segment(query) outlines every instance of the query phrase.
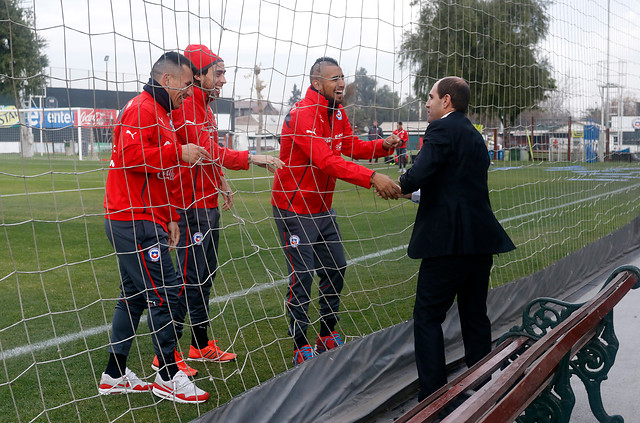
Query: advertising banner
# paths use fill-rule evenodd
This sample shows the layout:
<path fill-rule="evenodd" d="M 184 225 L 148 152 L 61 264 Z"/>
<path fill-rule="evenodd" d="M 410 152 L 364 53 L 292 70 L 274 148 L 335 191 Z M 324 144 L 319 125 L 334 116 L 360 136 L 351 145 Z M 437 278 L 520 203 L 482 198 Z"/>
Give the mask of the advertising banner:
<path fill-rule="evenodd" d="M 75 126 L 75 111 L 71 110 L 47 110 L 35 109 L 27 114 L 28 125 L 35 128 L 43 128 L 43 121 L 45 129 L 57 129 L 71 127 Z"/>
<path fill-rule="evenodd" d="M 19 115 L 18 111 L 15 106 L 0 106 L 0 127 L 7 127 L 14 126 L 19 124 Z"/>
<path fill-rule="evenodd" d="M 89 126 L 91 127 L 112 126 L 117 117 L 117 111 L 108 109 L 79 109 L 77 112 L 77 125 L 85 127 Z"/>

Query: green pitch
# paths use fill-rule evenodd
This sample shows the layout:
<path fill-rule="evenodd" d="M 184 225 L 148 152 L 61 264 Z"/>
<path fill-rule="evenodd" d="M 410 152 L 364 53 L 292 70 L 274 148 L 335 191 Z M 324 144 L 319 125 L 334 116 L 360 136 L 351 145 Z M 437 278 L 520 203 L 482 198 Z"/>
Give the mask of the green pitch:
<path fill-rule="evenodd" d="M 108 163 L 35 157 L 26 161 L 15 155 L 0 156 L 0 251 L 4 252 L 0 265 L 0 344 L 4 370 L 0 379 L 0 421 L 161 421 L 187 421 L 291 367 L 292 343 L 286 334 L 284 307 L 286 269 L 273 224 L 270 201 L 270 180 L 262 169 L 245 172 L 227 172 L 236 193 L 234 211 L 222 213 L 219 266 L 212 293 L 211 316 L 214 335 L 222 348 L 230 348 L 239 355 L 238 362 L 219 365 L 192 363 L 199 371 L 197 385 L 212 395 L 204 405 L 176 405 L 147 394 L 99 397 L 96 385 L 106 364 L 109 324 L 118 293 L 119 276 L 114 253 L 103 232 L 103 197 Z M 513 162 L 522 166 L 502 167 L 500 162 L 489 171 L 492 207 L 519 249 L 496 258 L 491 283 L 496 286 L 543 269 L 555 261 L 625 225 L 639 214 L 640 166 L 626 163 L 585 164 Z M 334 201 L 350 265 L 348 269 L 339 326 L 346 342 L 411 318 L 418 262 L 407 258 L 405 246 L 410 236 L 417 206 L 407 200 L 387 202 L 379 199 L 370 191 L 339 182 Z M 141 323 L 128 363 L 139 376 L 153 377 L 150 364 L 154 354 L 146 323 Z M 396 178 L 398 168 L 376 169 Z M 181 347 L 188 351 L 189 335 L 182 338 Z M 317 315 L 315 302 L 310 311 L 313 319 Z"/>

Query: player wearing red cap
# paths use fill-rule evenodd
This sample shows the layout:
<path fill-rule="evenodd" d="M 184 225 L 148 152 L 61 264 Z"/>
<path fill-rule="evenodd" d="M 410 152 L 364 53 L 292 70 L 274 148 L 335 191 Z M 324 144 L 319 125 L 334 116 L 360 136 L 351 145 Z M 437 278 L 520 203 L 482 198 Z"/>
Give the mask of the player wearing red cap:
<path fill-rule="evenodd" d="M 233 204 L 233 194 L 224 176 L 223 167 L 235 170 L 248 169 L 250 163 L 269 168 L 279 168 L 283 163 L 277 158 L 266 155 L 250 155 L 248 151 L 237 151 L 219 146 L 216 120 L 209 105 L 220 95 L 221 88 L 226 82 L 224 61 L 204 45 L 188 45 L 184 53 L 193 63 L 194 79 L 193 96 L 186 99 L 181 107 L 172 113 L 178 143 L 194 143 L 209 151 L 211 159 L 197 166 L 182 166 L 173 193 L 179 216 L 180 239 L 177 250 L 179 278 L 183 281 L 185 288 L 181 297 L 182 312 L 177 319 L 178 336 L 182 335 L 182 327 L 188 311 L 191 325 L 191 344 L 188 357 L 193 360 L 219 362 L 235 360 L 236 354 L 224 351 L 217 347 L 216 340 L 208 340 L 210 290 L 216 273 L 220 214 L 218 206 L 218 193 L 223 194 L 223 210 L 229 210 Z"/>
<path fill-rule="evenodd" d="M 346 263 L 340 232 L 332 205 L 333 194 L 337 178 L 365 188 L 375 187 L 382 198 L 398 198 L 400 188 L 387 176 L 342 158 L 343 154 L 355 159 L 366 159 L 388 156 L 399 141 L 395 136 L 370 142 L 363 141 L 353 134 L 349 120 L 341 104 L 345 86 L 344 76 L 337 62 L 333 58 L 321 57 L 313 65 L 310 72 L 310 85 L 304 98 L 294 105 L 285 120 L 282 130 L 280 156 L 287 166 L 276 171 L 272 192 L 272 204 L 276 223 L 286 258 L 289 275 L 289 286 L 286 303 L 290 319 L 289 333 L 294 339 L 294 365 L 314 357 L 314 352 L 307 339 L 306 333 L 310 320 L 308 315 L 311 287 L 315 272 L 320 276 L 320 331 L 316 343 L 316 352 L 322 352 L 343 344 L 340 336 L 334 329 L 338 319 L 340 295 L 343 286 Z"/>

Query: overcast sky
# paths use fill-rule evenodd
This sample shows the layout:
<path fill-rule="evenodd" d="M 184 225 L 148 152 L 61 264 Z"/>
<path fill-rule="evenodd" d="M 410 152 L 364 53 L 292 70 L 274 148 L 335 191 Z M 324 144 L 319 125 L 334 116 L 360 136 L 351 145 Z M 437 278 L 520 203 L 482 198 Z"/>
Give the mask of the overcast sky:
<path fill-rule="evenodd" d="M 164 50 L 183 49 L 190 43 L 204 43 L 223 58 L 228 69 L 228 82 L 222 95 L 238 98 L 255 98 L 251 75 L 254 65 L 259 64 L 263 70 L 261 75 L 267 86 L 264 95 L 274 102 L 287 101 L 294 83 L 306 90 L 308 83 L 305 75 L 314 59 L 324 55 L 332 56 L 339 60 L 345 74 L 350 80 L 357 69 L 363 67 L 378 80 L 379 86 L 387 84 L 404 98 L 410 91 L 412 82 L 411 69 L 399 68 L 397 51 L 405 31 L 413 27 L 420 6 L 412 6 L 410 0 L 216 0 L 187 1 L 176 0 L 35 0 L 24 2 L 33 5 L 38 33 L 48 41 L 47 53 L 57 87 L 71 80 L 71 86 L 105 88 L 105 71 L 108 66 L 110 89 L 115 89 L 114 81 L 146 81 L 151 65 Z M 607 57 L 607 0 L 559 0 L 549 9 L 552 19 L 549 36 L 542 45 L 543 54 L 552 62 L 561 91 L 572 109 L 582 109 L 599 104 L 599 87 L 606 79 L 603 65 Z M 625 94 L 640 98 L 640 1 L 612 1 L 610 57 L 611 65 L 610 80 L 626 87 Z M 617 64 L 623 60 L 626 79 L 618 81 Z M 137 89 L 131 82 L 123 87 L 128 90 Z"/>

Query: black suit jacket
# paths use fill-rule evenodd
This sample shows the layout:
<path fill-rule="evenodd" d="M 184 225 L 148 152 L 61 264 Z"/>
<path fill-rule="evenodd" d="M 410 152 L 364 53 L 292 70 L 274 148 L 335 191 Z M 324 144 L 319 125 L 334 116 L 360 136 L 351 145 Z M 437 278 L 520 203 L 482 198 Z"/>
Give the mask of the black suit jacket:
<path fill-rule="evenodd" d="M 490 204 L 487 180 L 490 161 L 487 148 L 481 135 L 463 113 L 455 111 L 445 117 L 430 123 L 424 135 L 423 145 L 412 166 L 400 179 L 401 191 L 406 194 L 421 189 L 420 202 L 413 231 L 408 249 L 408 255 L 412 258 L 427 258 L 451 255 L 470 255 L 504 253 L 516 248 L 494 215 Z"/>

